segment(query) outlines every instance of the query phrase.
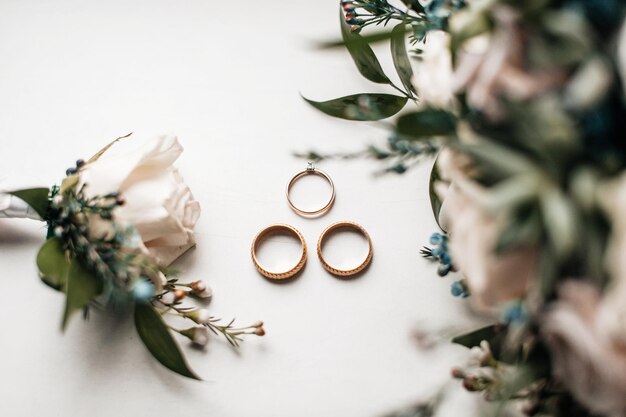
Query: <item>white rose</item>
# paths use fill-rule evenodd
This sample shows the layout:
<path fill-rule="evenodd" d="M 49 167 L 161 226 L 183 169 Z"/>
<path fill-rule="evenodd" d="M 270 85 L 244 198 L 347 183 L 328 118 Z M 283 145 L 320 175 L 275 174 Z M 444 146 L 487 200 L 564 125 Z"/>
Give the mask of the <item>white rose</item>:
<path fill-rule="evenodd" d="M 567 387 L 574 397 L 593 412 L 607 416 L 623 416 L 626 412 L 626 345 L 623 338 L 616 338 L 606 326 L 607 320 L 611 321 L 621 310 L 615 311 L 616 305 L 609 302 L 611 295 L 602 299 L 596 289 L 587 283 L 579 282 L 566 282 L 560 289 L 559 298 L 542 321 L 542 331 L 552 352 L 554 376 Z"/>
<path fill-rule="evenodd" d="M 420 61 L 412 81 L 418 93 L 420 100 L 425 104 L 441 108 L 447 107 L 450 103 L 453 97 L 452 82 L 453 78 L 451 54 L 449 46 L 450 42 L 450 38 L 449 34 L 440 30 L 429 32 L 424 43 L 419 45 L 423 52 L 420 56 Z"/>
<path fill-rule="evenodd" d="M 133 136 L 116 144 L 95 161 L 87 164 L 80 170 L 80 182 L 85 185 L 84 192 L 87 197 L 106 194 L 118 191 L 125 202 L 113 212 L 116 222 L 132 225 L 137 229 L 145 246 L 161 265 L 167 266 L 195 244 L 193 229 L 200 214 L 200 207 L 190 190 L 173 164 L 183 150 L 175 135 L 164 135 L 152 138 L 140 139 Z M 106 234 L 107 230 L 102 230 L 102 223 L 92 222 L 91 227 L 95 233 Z"/>
<path fill-rule="evenodd" d="M 512 249 L 500 254 L 496 253 L 495 249 L 501 230 L 501 224 L 498 218 L 484 209 L 487 192 L 484 188 L 469 179 L 462 171 L 460 167 L 463 163 L 463 158 L 446 147 L 439 156 L 439 171 L 442 178 L 450 184 L 446 187 L 438 186 L 439 192 L 443 200 L 439 219 L 442 226 L 450 236 L 450 251 L 454 265 L 467 281 L 471 293 L 470 302 L 478 311 L 493 312 L 504 303 L 523 297 L 534 280 L 537 272 L 539 252 L 536 247 L 523 247 Z"/>

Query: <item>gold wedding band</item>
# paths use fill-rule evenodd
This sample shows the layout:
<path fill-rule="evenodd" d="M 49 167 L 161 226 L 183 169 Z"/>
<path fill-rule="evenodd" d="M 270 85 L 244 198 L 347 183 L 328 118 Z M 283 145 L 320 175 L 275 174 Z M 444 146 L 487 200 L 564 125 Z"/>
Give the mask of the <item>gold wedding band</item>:
<path fill-rule="evenodd" d="M 346 221 L 338 222 L 331 225 L 324 230 L 320 236 L 317 246 L 317 253 L 322 266 L 331 274 L 342 277 L 346 277 L 355 275 L 363 271 L 371 262 L 373 255 L 372 241 L 367 231 L 361 226 L 355 223 Z M 322 251 L 322 247 L 326 238 L 331 234 L 342 228 L 349 228 L 357 231 L 363 235 L 366 239 L 368 244 L 368 253 L 364 261 L 360 265 L 353 269 L 347 270 L 341 270 L 333 267 L 327 263 L 323 257 Z"/>
<path fill-rule="evenodd" d="M 312 162 L 309 162 L 308 167 L 304 170 L 299 172 L 292 177 L 287 186 L 286 195 L 289 205 L 294 212 L 304 217 L 313 217 L 320 216 L 330 210 L 335 200 L 336 193 L 334 184 L 329 175 L 315 167 Z M 290 197 L 290 193 L 293 186 L 298 180 L 307 175 L 316 175 L 325 179 L 330 184 L 332 191 L 331 199 L 326 204 L 326 205 L 319 209 L 311 211 L 302 210 L 295 206 Z"/>
<path fill-rule="evenodd" d="M 280 280 L 290 278 L 296 275 L 302 269 L 306 262 L 307 256 L 306 249 L 307 251 L 306 243 L 303 236 L 298 230 L 291 226 L 286 224 L 274 224 L 260 231 L 255 237 L 252 243 L 251 254 L 254 265 L 260 274 L 270 279 Z M 302 251 L 300 259 L 296 265 L 291 269 L 285 272 L 272 272 L 265 269 L 261 266 L 257 258 L 256 253 L 257 248 L 259 245 L 268 234 L 275 231 L 283 231 L 296 236 L 301 243 Z"/>

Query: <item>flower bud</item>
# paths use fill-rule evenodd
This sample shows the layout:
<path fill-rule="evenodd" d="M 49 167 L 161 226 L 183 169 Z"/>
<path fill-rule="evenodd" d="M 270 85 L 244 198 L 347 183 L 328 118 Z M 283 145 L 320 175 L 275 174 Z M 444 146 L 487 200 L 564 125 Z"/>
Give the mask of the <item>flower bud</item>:
<path fill-rule="evenodd" d="M 259 336 L 264 336 L 265 334 L 265 329 L 264 331 L 263 327 L 259 327 L 255 329 L 254 334 L 255 334 Z"/>
<path fill-rule="evenodd" d="M 478 382 L 475 377 L 471 376 L 466 376 L 463 381 L 463 387 L 470 392 L 479 391 Z"/>
<path fill-rule="evenodd" d="M 179 289 L 174 291 L 174 301 L 177 302 L 183 299 L 187 296 L 187 292 Z"/>
<path fill-rule="evenodd" d="M 211 318 L 211 316 L 208 310 L 204 309 L 198 309 L 184 314 L 184 317 L 188 318 L 199 324 L 208 324 Z"/>
<path fill-rule="evenodd" d="M 262 322 L 264 321 L 258 321 L 254 323 L 249 327 L 259 328 L 262 327 L 264 323 Z"/>
<path fill-rule="evenodd" d="M 453 378 L 460 379 L 464 379 L 465 377 L 465 373 L 462 369 L 455 367 L 451 369 L 451 374 Z"/>
<path fill-rule="evenodd" d="M 174 303 L 175 301 L 175 295 L 171 292 L 167 292 L 160 297 L 160 302 L 166 305 L 169 305 Z"/>
<path fill-rule="evenodd" d="M 205 281 L 201 280 L 199 280 L 190 284 L 191 289 L 194 295 L 195 295 L 201 298 L 209 298 L 211 297 L 213 293 L 211 288 L 207 285 Z"/>
<path fill-rule="evenodd" d="M 194 327 L 180 331 L 180 334 L 190 339 L 193 344 L 199 347 L 203 347 L 206 346 L 209 340 L 209 330 L 205 327 Z"/>

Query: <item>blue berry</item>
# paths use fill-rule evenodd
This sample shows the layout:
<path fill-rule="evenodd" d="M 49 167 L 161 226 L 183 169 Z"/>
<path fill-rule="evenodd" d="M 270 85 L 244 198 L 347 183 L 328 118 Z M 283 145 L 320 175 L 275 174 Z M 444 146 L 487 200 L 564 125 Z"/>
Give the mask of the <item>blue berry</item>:
<path fill-rule="evenodd" d="M 133 296 L 136 300 L 147 300 L 154 296 L 155 292 L 154 286 L 149 282 L 144 280 L 140 280 L 134 285 L 132 290 Z"/>
<path fill-rule="evenodd" d="M 449 265 L 440 264 L 437 270 L 438 275 L 443 277 L 444 276 L 448 274 L 451 270 L 451 266 Z"/>
<path fill-rule="evenodd" d="M 434 232 L 430 237 L 430 243 L 434 245 L 437 245 L 443 242 L 443 237 L 440 233 Z"/>
<path fill-rule="evenodd" d="M 461 297 L 465 298 L 469 295 L 464 285 L 461 281 L 456 281 L 451 284 L 451 294 L 455 297 Z"/>
<path fill-rule="evenodd" d="M 438 246 L 432 249 L 432 251 L 433 256 L 437 257 L 435 258 L 440 258 L 441 256 L 445 254 L 445 252 L 441 246 Z"/>
<path fill-rule="evenodd" d="M 526 310 L 520 302 L 515 304 L 511 305 L 504 310 L 503 315 L 503 320 L 508 323 L 521 322 L 526 321 L 527 317 Z"/>

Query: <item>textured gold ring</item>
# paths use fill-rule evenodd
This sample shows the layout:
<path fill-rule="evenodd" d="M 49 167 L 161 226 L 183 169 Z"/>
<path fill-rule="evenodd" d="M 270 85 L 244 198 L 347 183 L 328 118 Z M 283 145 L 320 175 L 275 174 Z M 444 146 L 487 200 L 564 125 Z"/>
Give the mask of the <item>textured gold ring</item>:
<path fill-rule="evenodd" d="M 335 200 L 336 193 L 334 184 L 329 175 L 315 167 L 312 162 L 309 162 L 308 167 L 304 170 L 299 172 L 292 177 L 287 186 L 286 195 L 289 205 L 294 212 L 304 217 L 315 217 L 320 216 L 327 212 L 332 206 Z M 316 175 L 325 179 L 330 185 L 332 190 L 332 194 L 328 202 L 320 209 L 309 211 L 298 208 L 291 200 L 290 193 L 293 186 L 299 179 L 308 175 Z"/>
<path fill-rule="evenodd" d="M 259 273 L 270 279 L 280 280 L 290 278 L 294 276 L 301 271 L 307 260 L 307 249 L 305 240 L 301 233 L 295 228 L 286 224 L 275 224 L 265 228 L 256 235 L 252 243 L 251 252 L 252 260 Z M 291 269 L 285 272 L 272 272 L 265 269 L 259 263 L 256 253 L 258 247 L 265 237 L 270 233 L 275 231 L 282 231 L 296 236 L 300 241 L 302 249 L 301 256 L 297 264 Z"/>
<path fill-rule="evenodd" d="M 342 277 L 346 277 L 355 275 L 361 272 L 367 268 L 371 261 L 373 256 L 373 248 L 371 239 L 367 231 L 361 226 L 353 222 L 344 221 L 338 222 L 331 225 L 324 230 L 320 236 L 317 246 L 317 253 L 322 266 L 329 272 L 334 275 Z M 360 233 L 366 238 L 368 246 L 368 252 L 366 258 L 360 265 L 353 269 L 347 270 L 340 270 L 328 264 L 323 257 L 322 250 L 323 245 L 326 239 L 329 235 L 342 228 L 347 228 L 355 230 Z"/>

